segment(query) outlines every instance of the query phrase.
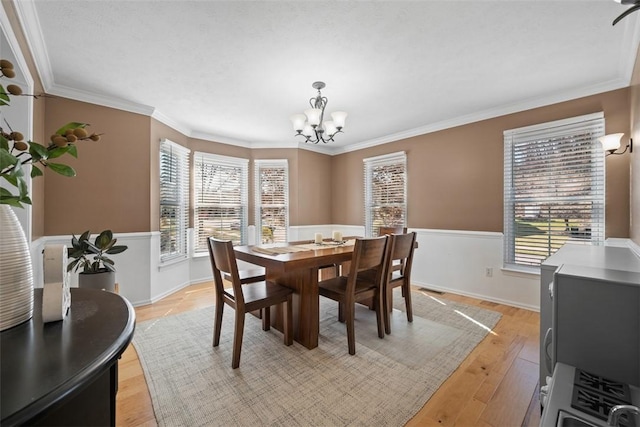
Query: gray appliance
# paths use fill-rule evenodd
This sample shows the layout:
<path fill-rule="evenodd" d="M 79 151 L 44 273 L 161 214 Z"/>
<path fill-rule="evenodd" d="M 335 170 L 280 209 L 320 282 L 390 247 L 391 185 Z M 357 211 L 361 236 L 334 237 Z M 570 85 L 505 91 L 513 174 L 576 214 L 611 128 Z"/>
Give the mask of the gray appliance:
<path fill-rule="evenodd" d="M 553 311 L 552 316 L 551 348 L 550 354 L 553 367 L 560 362 L 606 378 L 640 387 L 640 273 L 629 271 L 573 265 L 563 265 L 555 271 L 552 292 Z"/>
<path fill-rule="evenodd" d="M 553 302 L 551 296 L 550 289 L 554 279 L 554 275 L 560 266 L 566 265 L 581 266 L 595 268 L 610 269 L 640 273 L 640 259 L 629 247 L 607 246 L 596 246 L 567 243 L 541 265 L 540 284 L 540 373 L 539 384 L 543 387 L 546 383 L 546 378 L 551 376 L 554 368 L 551 358 L 552 348 L 552 320 Z M 545 397 L 541 396 L 541 400 Z"/>

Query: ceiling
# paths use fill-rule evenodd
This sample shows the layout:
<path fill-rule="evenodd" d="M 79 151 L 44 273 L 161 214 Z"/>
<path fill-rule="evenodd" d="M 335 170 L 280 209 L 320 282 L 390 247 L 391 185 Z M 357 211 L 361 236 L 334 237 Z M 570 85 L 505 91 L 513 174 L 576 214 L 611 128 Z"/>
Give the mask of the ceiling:
<path fill-rule="evenodd" d="M 174 1 L 108 0 L 99 1 L 23 0 L 14 2 L 47 93 L 150 115 L 191 137 L 253 147 L 299 147 L 288 116 L 304 111 L 315 91 L 310 85 L 319 79 L 327 83 L 322 93 L 329 98 L 327 112 L 342 110 L 349 113 L 344 131 L 331 144 L 306 147 L 332 153 L 349 151 L 483 119 L 628 86 L 640 38 L 640 13 L 631 14 L 613 27 L 611 21 L 629 7 L 610 0 L 554 1 L 276 1 Z"/>

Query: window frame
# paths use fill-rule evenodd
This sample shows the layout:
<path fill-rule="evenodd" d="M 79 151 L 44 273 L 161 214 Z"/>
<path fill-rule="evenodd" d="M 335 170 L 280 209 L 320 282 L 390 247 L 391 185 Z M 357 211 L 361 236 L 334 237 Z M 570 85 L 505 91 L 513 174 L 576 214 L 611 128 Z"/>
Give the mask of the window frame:
<path fill-rule="evenodd" d="M 254 176 L 255 216 L 256 238 L 256 244 L 264 243 L 262 237 L 262 229 L 263 225 L 262 214 L 263 207 L 274 208 L 284 208 L 285 215 L 284 222 L 284 235 L 278 232 L 278 237 L 272 235 L 272 240 L 267 243 L 278 242 L 287 242 L 289 235 L 289 171 L 287 159 L 259 159 L 254 161 Z M 285 180 L 283 188 L 283 196 L 284 204 L 265 205 L 262 200 L 262 187 L 261 172 L 262 168 L 280 168 L 284 170 L 285 176 Z"/>
<path fill-rule="evenodd" d="M 190 188 L 189 149 L 168 139 L 161 139 L 159 147 L 159 229 L 160 234 L 159 247 L 160 265 L 181 260 L 188 258 L 188 233 Z M 163 213 L 166 209 L 174 209 L 176 218 L 175 227 L 171 226 L 168 231 L 170 235 L 175 231 L 176 249 L 168 252 L 162 248 L 167 230 L 163 230 Z M 177 171 L 166 171 L 164 166 L 163 153 L 171 158 L 170 162 L 173 167 L 174 161 Z M 170 186 L 167 183 L 171 181 L 162 180 L 165 174 L 175 177 L 176 183 Z M 176 198 L 167 198 L 167 194 L 174 194 Z"/>
<path fill-rule="evenodd" d="M 200 224 L 199 209 L 204 207 L 213 208 L 228 209 L 239 208 L 240 212 L 238 228 L 240 232 L 239 240 L 233 239 L 235 244 L 246 244 L 248 239 L 248 194 L 249 190 L 248 171 L 249 160 L 244 158 L 229 157 L 211 153 L 195 151 L 194 156 L 193 176 L 194 182 L 193 186 L 194 232 L 194 237 L 193 250 L 195 255 L 203 255 L 209 252 L 205 243 L 199 247 L 200 235 Z M 199 180 L 198 167 L 215 166 L 219 167 L 239 170 L 240 174 L 240 196 L 237 204 L 233 204 L 206 202 L 201 202 L 202 190 Z M 226 239 L 229 235 L 219 235 L 213 234 L 210 236 Z M 206 196 L 211 197 L 212 193 Z M 229 230 L 232 230 L 231 225 Z"/>
<path fill-rule="evenodd" d="M 363 159 L 364 180 L 365 236 L 377 236 L 377 231 L 380 226 L 407 226 L 408 204 L 408 194 L 407 190 L 408 186 L 407 157 L 405 152 L 401 151 L 384 155 Z M 396 166 L 401 164 L 403 169 L 402 174 L 402 184 L 401 184 L 403 195 L 401 203 L 389 203 L 378 206 L 374 205 L 373 184 L 373 172 L 375 168 L 386 166 Z M 374 225 L 374 217 L 373 210 L 382 207 L 398 207 L 402 209 L 402 222 L 393 221 L 389 223 Z"/>
<path fill-rule="evenodd" d="M 605 237 L 605 194 L 606 182 L 605 155 L 598 138 L 604 135 L 605 123 L 603 112 L 598 112 L 504 131 L 504 216 L 503 231 L 504 235 L 503 268 L 524 271 L 537 271 L 546 258 L 554 254 L 565 241 L 570 240 L 575 243 L 603 245 Z M 524 220 L 535 215 L 539 220 L 541 213 L 539 206 L 548 205 L 546 256 L 535 253 L 538 248 L 544 248 L 542 244 L 518 230 L 518 222 L 532 223 Z M 569 215 L 564 215 L 565 223 L 559 223 L 560 212 L 572 209 L 590 218 L 589 227 L 584 227 L 583 231 L 574 232 L 569 221 Z M 576 188 L 576 178 L 562 178 L 575 174 L 578 165 L 588 170 L 588 177 L 579 183 L 589 186 L 588 196 L 571 194 L 566 189 L 569 184 Z M 527 163 L 516 164 L 516 156 L 530 155 L 535 150 L 540 153 L 538 158 Z M 518 178 L 527 172 L 531 173 L 533 167 L 538 177 L 536 181 Z M 524 181 L 533 183 L 516 195 L 516 186 Z M 586 211 L 579 210 L 586 204 L 591 204 L 591 209 Z M 557 197 L 558 189 L 568 194 L 563 197 Z M 528 238 L 531 247 L 527 256 L 526 242 Z M 563 239 L 562 224 L 569 237 Z M 547 171 L 547 177 L 540 177 L 540 170 Z M 555 149 L 545 151 L 545 144 Z M 527 214 L 526 203 L 530 204 L 530 210 Z M 578 183 L 579 191 L 585 192 Z M 543 148 L 536 149 L 533 143 Z M 518 216 L 516 209 L 523 211 Z M 519 237 L 522 243 L 515 242 Z M 518 245 L 523 249 L 518 252 Z M 539 195 L 533 192 L 534 187 Z M 537 204 L 539 209 L 533 209 Z"/>

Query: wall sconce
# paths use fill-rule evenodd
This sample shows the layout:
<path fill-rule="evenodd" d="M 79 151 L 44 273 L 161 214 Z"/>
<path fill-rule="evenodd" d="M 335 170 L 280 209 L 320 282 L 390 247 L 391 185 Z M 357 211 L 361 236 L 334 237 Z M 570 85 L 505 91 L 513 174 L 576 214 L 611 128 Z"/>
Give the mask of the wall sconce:
<path fill-rule="evenodd" d="M 597 139 L 602 143 L 603 148 L 606 153 L 605 156 L 608 156 L 612 154 L 619 155 L 626 153 L 627 149 L 631 154 L 633 151 L 633 142 L 632 138 L 629 139 L 629 143 L 622 152 L 615 152 L 620 147 L 621 143 L 621 139 L 624 133 L 618 133 L 614 134 L 609 134 Z"/>

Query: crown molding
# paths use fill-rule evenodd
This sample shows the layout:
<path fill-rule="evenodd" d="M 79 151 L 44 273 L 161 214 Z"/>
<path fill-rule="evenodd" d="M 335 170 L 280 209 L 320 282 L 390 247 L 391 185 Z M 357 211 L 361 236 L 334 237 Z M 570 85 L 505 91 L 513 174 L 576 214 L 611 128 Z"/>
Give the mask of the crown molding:
<path fill-rule="evenodd" d="M 151 115 L 152 118 L 179 132 L 188 137 L 190 137 L 192 132 L 191 128 L 171 118 L 160 111 L 156 109 L 154 109 Z"/>
<path fill-rule="evenodd" d="M 53 86 L 53 75 L 48 55 L 46 49 L 42 33 L 40 24 L 33 0 L 24 0 L 20 1 L 13 1 L 16 13 L 18 17 L 30 51 L 33 57 L 36 69 L 42 83 L 44 89 L 48 94 L 49 88 Z"/>
<path fill-rule="evenodd" d="M 623 79 L 615 79 L 609 81 L 553 95 L 535 98 L 504 106 L 494 108 L 434 123 L 424 126 L 370 140 L 365 141 L 334 149 L 334 154 L 340 154 L 355 151 L 434 132 L 468 124 L 550 105 L 627 87 L 630 81 Z"/>
<path fill-rule="evenodd" d="M 154 107 L 136 103 L 110 96 L 101 95 L 91 92 L 60 85 L 54 84 L 44 91 L 48 94 L 71 99 L 125 111 L 145 115 L 151 117 L 154 111 Z"/>

